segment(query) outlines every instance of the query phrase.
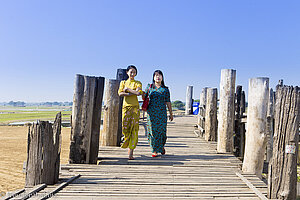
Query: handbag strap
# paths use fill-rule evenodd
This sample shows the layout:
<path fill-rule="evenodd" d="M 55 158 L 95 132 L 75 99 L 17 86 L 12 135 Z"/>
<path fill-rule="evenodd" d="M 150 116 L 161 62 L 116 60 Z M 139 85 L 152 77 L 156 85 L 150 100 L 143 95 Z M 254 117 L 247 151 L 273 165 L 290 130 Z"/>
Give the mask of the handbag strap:
<path fill-rule="evenodd" d="M 150 94 L 150 88 L 152 88 L 152 84 L 150 84 L 150 86 L 147 91 L 145 97 L 146 99 Z"/>

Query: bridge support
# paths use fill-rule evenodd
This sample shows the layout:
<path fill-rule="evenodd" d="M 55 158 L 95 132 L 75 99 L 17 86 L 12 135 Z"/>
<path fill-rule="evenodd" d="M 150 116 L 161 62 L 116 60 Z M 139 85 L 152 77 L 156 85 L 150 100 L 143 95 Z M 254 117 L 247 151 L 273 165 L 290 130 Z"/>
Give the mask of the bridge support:
<path fill-rule="evenodd" d="M 275 121 L 274 132 L 274 137 L 273 156 L 271 160 L 269 165 L 268 196 L 271 199 L 296 199 L 297 193 L 297 158 L 299 146 L 298 144 L 299 140 L 299 132 L 300 110 L 300 91 L 299 87 L 283 86 L 278 85 L 276 89 Z"/>
<path fill-rule="evenodd" d="M 207 98 L 206 105 L 205 128 L 205 139 L 208 141 L 216 141 L 217 137 L 217 125 L 218 127 L 217 118 L 217 88 L 208 88 L 207 91 Z"/>
<path fill-rule="evenodd" d="M 99 147 L 99 138 L 101 118 L 102 101 L 103 97 L 104 81 L 104 77 L 98 77 L 84 76 L 77 74 L 76 77 L 74 93 L 72 113 L 70 151 L 69 162 L 78 164 L 82 163 L 89 164 L 95 164 L 97 163 Z"/>
<path fill-rule="evenodd" d="M 272 88 L 270 88 L 269 93 L 268 105 L 267 116 L 267 126 L 266 124 L 267 132 L 267 162 L 269 162 L 272 157 L 273 146 L 273 142 L 274 126 L 274 111 L 275 95 Z"/>
<path fill-rule="evenodd" d="M 33 186 L 44 183 L 47 184 L 54 184 L 58 182 L 59 178 L 60 161 L 61 143 L 61 113 L 57 113 L 55 121 L 53 125 L 47 121 L 38 121 L 38 123 L 34 123 L 30 131 L 29 127 L 28 138 L 28 146 L 26 170 L 26 175 L 25 186 Z"/>
<path fill-rule="evenodd" d="M 186 95 L 186 102 L 185 111 L 185 115 L 189 115 L 192 114 L 193 110 L 192 109 L 193 99 L 192 101 L 193 91 L 193 86 L 187 86 Z"/>
<path fill-rule="evenodd" d="M 265 151 L 266 147 L 266 131 L 267 113 L 269 94 L 269 78 L 253 78 L 249 80 L 248 106 L 247 117 L 247 126 L 246 139 L 245 152 L 242 171 L 244 172 L 251 173 L 255 173 L 258 177 L 262 177 L 262 172 L 264 160 Z"/>
<path fill-rule="evenodd" d="M 238 85 L 236 88 L 235 101 L 235 124 L 234 129 L 235 127 L 234 146 L 234 152 L 235 156 L 239 157 L 243 157 L 244 156 L 245 140 L 245 124 L 246 123 L 242 122 L 243 116 L 244 111 L 245 113 L 245 94 L 243 90 L 242 92 L 242 86 Z"/>
<path fill-rule="evenodd" d="M 200 95 L 199 110 L 197 118 L 197 123 L 199 131 L 200 129 L 200 135 L 201 133 L 202 137 L 205 132 L 205 117 L 206 113 L 205 110 L 207 91 L 207 87 L 205 87 L 202 89 L 202 93 L 201 91 Z"/>
<path fill-rule="evenodd" d="M 236 75 L 236 70 L 230 69 L 222 69 L 221 72 L 220 91 L 219 114 L 218 118 L 219 122 L 218 127 L 218 137 L 217 152 L 221 153 L 232 152 L 233 152 L 233 140 L 234 112 L 234 95 Z"/>
<path fill-rule="evenodd" d="M 119 97 L 118 92 L 120 81 L 121 80 L 110 79 L 105 81 L 105 94 L 104 107 L 103 128 L 101 131 L 100 136 L 100 145 L 103 146 L 118 146 L 118 134 L 119 102 L 120 98 Z"/>

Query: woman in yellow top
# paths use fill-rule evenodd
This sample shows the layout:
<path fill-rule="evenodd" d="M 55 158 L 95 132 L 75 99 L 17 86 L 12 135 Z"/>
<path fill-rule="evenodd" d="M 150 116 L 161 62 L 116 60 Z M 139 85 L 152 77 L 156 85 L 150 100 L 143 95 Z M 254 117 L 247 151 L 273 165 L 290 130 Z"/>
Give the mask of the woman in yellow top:
<path fill-rule="evenodd" d="M 139 108 L 139 104 L 137 96 L 142 95 L 143 91 L 142 90 L 142 86 L 141 82 L 135 80 L 134 78 L 137 74 L 137 68 L 133 65 L 128 66 L 126 71 L 129 77 L 126 81 L 121 81 L 120 84 L 119 90 L 118 92 L 119 96 L 124 97 L 122 111 L 122 132 L 125 138 L 124 142 L 121 146 L 123 149 L 128 147 L 129 161 L 134 159 L 133 155 L 133 151 L 136 147 L 138 141 L 139 121 L 140 113 Z"/>

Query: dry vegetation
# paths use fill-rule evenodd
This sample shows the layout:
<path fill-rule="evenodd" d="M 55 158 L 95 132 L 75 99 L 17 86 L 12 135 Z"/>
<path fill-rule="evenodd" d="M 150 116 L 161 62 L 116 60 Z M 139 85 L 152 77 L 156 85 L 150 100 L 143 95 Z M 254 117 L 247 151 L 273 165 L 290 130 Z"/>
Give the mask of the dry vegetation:
<path fill-rule="evenodd" d="M 27 158 L 27 141 L 28 127 L 24 126 L 0 126 L 0 142 L 1 146 L 0 151 L 0 194 L 4 192 L 13 191 L 19 189 L 24 188 L 25 180 L 25 175 L 22 171 L 23 165 Z M 70 128 L 62 128 L 62 141 L 61 164 L 68 164 L 69 148 Z"/>

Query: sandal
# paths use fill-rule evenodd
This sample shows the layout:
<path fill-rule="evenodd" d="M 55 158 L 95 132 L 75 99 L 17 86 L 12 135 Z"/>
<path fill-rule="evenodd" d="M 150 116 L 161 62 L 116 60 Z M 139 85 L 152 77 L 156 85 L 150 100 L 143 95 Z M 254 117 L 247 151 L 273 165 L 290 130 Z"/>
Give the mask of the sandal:
<path fill-rule="evenodd" d="M 132 160 L 136 159 L 132 156 L 128 158 L 128 160 Z"/>
<path fill-rule="evenodd" d="M 163 148 L 163 152 L 160 154 L 165 155 L 166 151 L 165 152 L 165 148 Z"/>
<path fill-rule="evenodd" d="M 157 157 L 159 155 L 157 153 L 153 153 L 152 156 L 153 157 Z"/>

